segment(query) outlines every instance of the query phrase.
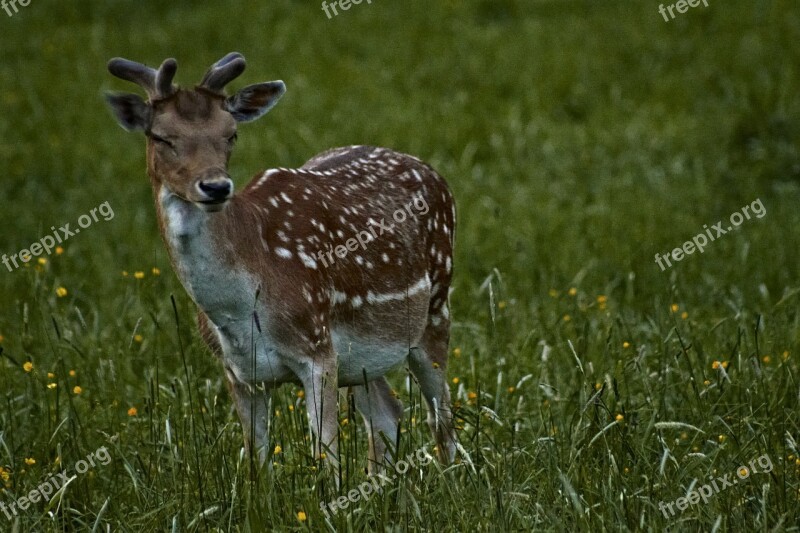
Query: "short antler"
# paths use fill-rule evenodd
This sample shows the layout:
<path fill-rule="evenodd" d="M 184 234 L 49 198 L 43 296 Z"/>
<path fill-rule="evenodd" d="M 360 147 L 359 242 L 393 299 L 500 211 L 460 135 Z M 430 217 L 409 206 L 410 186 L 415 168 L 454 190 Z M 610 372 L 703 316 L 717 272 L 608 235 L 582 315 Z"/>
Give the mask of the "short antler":
<path fill-rule="evenodd" d="M 108 64 L 108 69 L 111 74 L 122 79 L 138 84 L 145 90 L 151 100 L 169 97 L 175 90 L 172 81 L 177 70 L 177 63 L 175 59 L 168 59 L 163 62 L 158 70 L 136 62 L 121 58 L 112 58 Z"/>
<path fill-rule="evenodd" d="M 238 76 L 245 70 L 246 64 L 244 57 L 239 52 L 233 52 L 228 54 L 218 61 L 207 71 L 200 84 L 200 86 L 215 92 L 222 92 L 225 86 Z"/>

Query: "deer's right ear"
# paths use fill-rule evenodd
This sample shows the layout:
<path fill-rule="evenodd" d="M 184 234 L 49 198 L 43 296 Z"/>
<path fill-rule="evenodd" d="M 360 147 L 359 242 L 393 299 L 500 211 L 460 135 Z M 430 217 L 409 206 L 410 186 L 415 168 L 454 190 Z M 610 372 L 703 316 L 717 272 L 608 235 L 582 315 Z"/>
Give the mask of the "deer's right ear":
<path fill-rule="evenodd" d="M 120 125 L 128 131 L 146 131 L 150 122 L 150 107 L 141 97 L 135 94 L 124 93 L 118 94 L 107 93 L 105 96 L 106 100 Z"/>

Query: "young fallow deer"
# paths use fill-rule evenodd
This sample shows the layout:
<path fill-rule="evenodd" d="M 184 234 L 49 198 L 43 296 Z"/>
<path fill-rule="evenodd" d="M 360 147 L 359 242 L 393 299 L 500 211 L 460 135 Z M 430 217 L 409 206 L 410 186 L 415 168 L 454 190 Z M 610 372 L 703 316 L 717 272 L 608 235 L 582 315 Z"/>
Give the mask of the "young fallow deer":
<path fill-rule="evenodd" d="M 205 342 L 220 357 L 243 429 L 246 447 L 266 460 L 268 448 L 267 422 L 270 391 L 281 383 L 299 382 L 305 390 L 311 427 L 315 434 L 315 455 L 325 451 L 332 466 L 338 464 L 338 387 L 348 385 L 368 428 L 370 471 L 391 458 L 386 442 L 397 445 L 402 406 L 383 376 L 406 360 L 428 404 L 428 423 L 436 441 L 438 458 L 446 464 L 454 460 L 455 438 L 446 370 L 450 326 L 448 294 L 451 281 L 455 218 L 454 200 L 446 183 L 431 167 L 412 156 L 377 147 L 353 146 L 322 152 L 297 169 L 276 168 L 260 173 L 237 195 L 227 169 L 239 123 L 255 120 L 272 108 L 286 90 L 282 81 L 249 85 L 228 97 L 223 88 L 246 69 L 243 56 L 232 52 L 213 65 L 195 89 L 178 89 L 172 82 L 178 63 L 167 58 L 157 70 L 117 57 L 107 64 L 112 75 L 138 84 L 148 93 L 148 102 L 134 94 L 109 94 L 106 98 L 123 129 L 145 132 L 147 162 L 161 233 L 178 277 L 199 309 L 199 326 Z M 421 212 L 411 212 L 412 202 Z"/>

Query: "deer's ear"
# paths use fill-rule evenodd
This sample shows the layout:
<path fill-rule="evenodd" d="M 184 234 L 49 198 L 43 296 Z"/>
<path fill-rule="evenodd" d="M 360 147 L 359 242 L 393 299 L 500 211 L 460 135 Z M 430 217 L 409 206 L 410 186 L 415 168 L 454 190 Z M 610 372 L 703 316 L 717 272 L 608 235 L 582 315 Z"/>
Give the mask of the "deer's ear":
<path fill-rule="evenodd" d="M 272 81 L 263 83 L 251 85 L 246 87 L 227 99 L 227 108 L 237 122 L 246 122 L 258 119 L 269 111 L 283 95 L 287 91 L 283 81 Z"/>
<path fill-rule="evenodd" d="M 139 95 L 126 93 L 120 94 L 116 94 L 106 93 L 105 98 L 118 122 L 123 128 L 129 131 L 145 131 L 149 126 L 151 110 L 148 104 Z"/>

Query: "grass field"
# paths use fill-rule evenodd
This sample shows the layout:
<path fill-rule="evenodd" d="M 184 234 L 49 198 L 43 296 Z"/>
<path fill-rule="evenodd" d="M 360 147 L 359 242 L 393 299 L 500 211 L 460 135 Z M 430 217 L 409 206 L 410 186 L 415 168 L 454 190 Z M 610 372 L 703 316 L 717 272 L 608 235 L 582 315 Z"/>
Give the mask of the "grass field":
<path fill-rule="evenodd" d="M 0 502 L 18 514 L 0 510 L 0 531 L 325 531 L 730 530 L 797 531 L 800 527 L 800 48 L 800 10 L 793 0 L 709 1 L 665 23 L 655 1 L 479 0 L 371 0 L 328 19 L 318 2 L 33 1 L 10 18 L 0 10 L 0 192 L 3 197 L 0 254 L 11 255 L 105 202 L 114 211 L 42 258 L 0 276 Z M 272 467 L 258 471 L 241 452 L 241 431 L 217 362 L 198 338 L 192 303 L 172 271 L 157 226 L 141 137 L 121 131 L 104 105 L 102 91 L 135 89 L 107 74 L 106 61 L 116 55 L 156 65 L 168 56 L 179 59 L 178 82 L 191 87 L 214 60 L 235 49 L 248 57 L 248 70 L 233 86 L 283 78 L 289 91 L 267 118 L 242 127 L 230 171 L 240 189 L 259 169 L 298 165 L 328 147 L 357 143 L 383 145 L 420 156 L 437 168 L 453 188 L 459 211 L 449 372 L 461 430 L 459 462 L 446 469 L 435 463 L 412 468 L 372 496 L 326 518 L 319 507 L 365 481 L 366 439 L 361 423 L 342 404 L 343 492 L 311 455 L 304 398 L 290 385 L 274 395 Z M 391 380 L 406 405 L 400 455 L 433 449 L 419 392 L 398 368 Z M 654 259 L 689 241 L 758 201 L 764 211 L 662 271 Z M 76 477 L 57 493 L 22 510 L 18 500 L 61 471 Z M 716 482 L 711 496 L 670 513 L 666 505 Z M 738 480 L 740 465 L 754 470 Z"/>

